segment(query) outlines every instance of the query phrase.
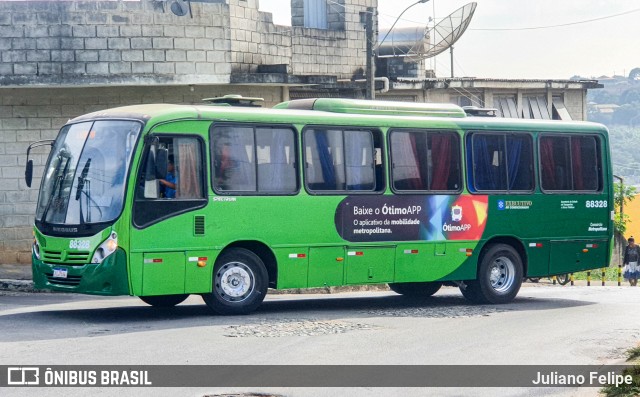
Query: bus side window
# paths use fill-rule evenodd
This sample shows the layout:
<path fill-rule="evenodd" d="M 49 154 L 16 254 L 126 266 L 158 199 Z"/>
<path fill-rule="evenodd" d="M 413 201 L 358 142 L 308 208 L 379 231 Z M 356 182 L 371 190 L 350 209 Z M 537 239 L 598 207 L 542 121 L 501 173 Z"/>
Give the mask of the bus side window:
<path fill-rule="evenodd" d="M 287 127 L 218 125 L 211 129 L 211 149 L 213 162 L 214 190 L 219 193 L 231 193 L 251 195 L 270 194 L 293 194 L 298 190 L 295 136 L 293 129 Z"/>
<path fill-rule="evenodd" d="M 395 190 L 400 192 L 425 191 L 457 191 L 461 188 L 459 139 L 456 133 L 437 131 L 418 130 L 406 131 L 397 130 L 390 133 L 390 139 L 392 163 L 392 183 Z"/>
<path fill-rule="evenodd" d="M 547 136 L 540 137 L 540 162 L 542 189 L 549 191 L 597 191 L 602 188 L 601 163 L 598 147 L 598 139 L 594 136 L 580 136 L 576 135 L 562 136 Z"/>
<path fill-rule="evenodd" d="M 483 133 L 473 133 L 470 140 L 472 144 L 472 175 L 470 190 L 475 191 L 486 191 L 529 192 L 533 190 L 533 154 L 532 139 L 529 134 L 519 133 Z"/>
<path fill-rule="evenodd" d="M 345 130 L 339 129 L 309 128 L 304 131 L 305 169 L 305 179 L 307 188 L 312 192 L 379 192 L 384 190 L 384 170 L 382 164 L 382 139 L 380 131 L 364 130 Z"/>

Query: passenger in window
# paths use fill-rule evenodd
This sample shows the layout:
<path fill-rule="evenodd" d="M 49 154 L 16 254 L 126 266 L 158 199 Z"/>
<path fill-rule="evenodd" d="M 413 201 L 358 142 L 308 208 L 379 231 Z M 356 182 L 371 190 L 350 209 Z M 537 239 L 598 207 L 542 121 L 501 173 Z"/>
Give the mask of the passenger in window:
<path fill-rule="evenodd" d="M 167 174 L 165 179 L 158 179 L 161 186 L 161 193 L 164 198 L 174 199 L 176 196 L 176 186 L 177 180 L 175 174 L 174 155 L 168 156 Z"/>

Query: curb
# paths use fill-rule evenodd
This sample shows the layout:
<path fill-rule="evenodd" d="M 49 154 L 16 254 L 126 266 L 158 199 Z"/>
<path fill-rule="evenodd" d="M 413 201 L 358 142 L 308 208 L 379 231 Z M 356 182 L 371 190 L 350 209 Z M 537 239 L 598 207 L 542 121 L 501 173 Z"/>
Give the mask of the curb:
<path fill-rule="evenodd" d="M 33 281 L 29 280 L 0 279 L 0 291 L 26 292 L 32 292 L 30 293 L 41 292 L 47 292 L 42 290 L 36 290 L 33 285 Z"/>

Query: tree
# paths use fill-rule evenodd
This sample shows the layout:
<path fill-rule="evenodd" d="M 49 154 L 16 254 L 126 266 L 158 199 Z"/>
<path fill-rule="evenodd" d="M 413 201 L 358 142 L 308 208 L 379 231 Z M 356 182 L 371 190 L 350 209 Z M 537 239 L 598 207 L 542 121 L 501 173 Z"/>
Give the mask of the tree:
<path fill-rule="evenodd" d="M 640 81 L 640 67 L 635 67 L 637 68 L 632 69 L 629 74 L 629 80 L 634 81 Z"/>
<path fill-rule="evenodd" d="M 626 185 L 623 188 L 621 183 L 614 183 L 614 200 L 615 208 L 614 206 L 615 213 L 614 224 L 614 228 L 617 233 L 624 235 L 629 217 L 627 214 L 620 214 L 620 208 L 624 205 L 622 204 L 626 205 L 632 201 L 635 197 L 636 193 L 636 189 L 634 186 Z"/>

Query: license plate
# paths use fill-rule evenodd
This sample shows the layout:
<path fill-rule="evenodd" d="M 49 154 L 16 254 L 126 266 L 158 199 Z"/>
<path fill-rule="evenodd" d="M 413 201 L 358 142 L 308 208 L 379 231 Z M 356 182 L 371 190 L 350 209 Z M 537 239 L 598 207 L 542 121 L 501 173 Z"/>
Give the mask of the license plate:
<path fill-rule="evenodd" d="M 67 278 L 67 273 L 68 273 L 67 269 L 59 268 L 54 268 L 53 271 L 53 277 L 56 278 Z"/>

